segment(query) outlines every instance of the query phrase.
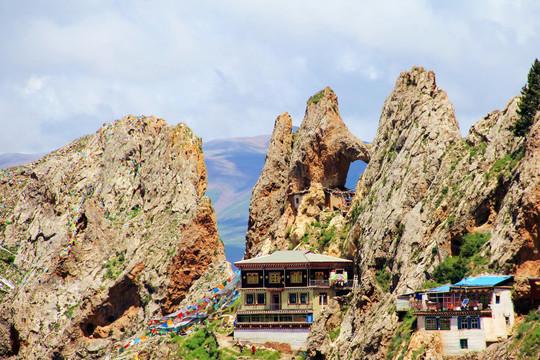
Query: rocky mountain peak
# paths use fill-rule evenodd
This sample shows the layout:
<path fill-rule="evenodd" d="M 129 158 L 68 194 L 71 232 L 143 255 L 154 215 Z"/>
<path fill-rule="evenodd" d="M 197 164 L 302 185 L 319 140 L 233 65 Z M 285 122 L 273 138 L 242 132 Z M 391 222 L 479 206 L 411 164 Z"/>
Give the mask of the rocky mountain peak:
<path fill-rule="evenodd" d="M 320 183 L 325 187 L 344 187 L 350 163 L 357 160 L 369 162 L 369 146 L 354 136 L 348 129 L 339 115 L 337 95 L 328 87 L 309 98 L 304 119 L 300 127 L 293 136 L 294 142 L 290 162 L 290 177 L 293 191 L 302 191 L 308 189 L 313 181 Z"/>
<path fill-rule="evenodd" d="M 0 263 L 3 277 L 15 288 L 4 296 L 0 308 L 0 356 L 13 356 L 20 358 L 100 358 L 112 350 L 115 343 L 143 329 L 150 318 L 175 311 L 186 296 L 192 284 L 207 271 L 211 271 L 217 283 L 231 274 L 225 262 L 223 245 L 218 235 L 215 215 L 209 199 L 204 196 L 207 185 L 201 140 L 184 124 L 169 126 L 165 120 L 154 117 L 130 115 L 105 125 L 94 134 L 85 136 L 30 164 L 0 172 L 0 238 L 3 247 L 15 254 L 12 264 Z"/>
<path fill-rule="evenodd" d="M 350 165 L 354 161 L 360 160 L 366 162 L 370 162 L 369 145 L 364 143 L 352 134 L 344 123 L 339 114 L 337 95 L 328 87 L 317 93 L 308 100 L 304 119 L 299 129 L 291 135 L 292 121 L 287 113 L 280 116 L 276 121 L 264 168 L 252 195 L 246 243 L 246 256 L 249 257 L 275 249 L 287 249 L 291 243 L 296 243 L 303 235 L 306 224 L 319 220 L 317 215 L 314 219 L 313 214 L 320 213 L 325 206 L 324 190 L 336 189 L 344 190 Z M 302 206 L 292 203 L 293 196 L 305 194 L 306 203 Z"/>

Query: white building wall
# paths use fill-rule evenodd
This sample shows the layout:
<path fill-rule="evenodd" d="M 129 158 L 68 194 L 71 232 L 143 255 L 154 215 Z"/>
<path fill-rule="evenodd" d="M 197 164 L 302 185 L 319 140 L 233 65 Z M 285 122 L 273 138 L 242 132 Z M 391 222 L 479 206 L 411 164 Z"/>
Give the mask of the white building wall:
<path fill-rule="evenodd" d="M 290 344 L 293 350 L 306 349 L 307 345 L 307 337 L 309 333 L 309 328 L 297 329 L 275 328 L 277 329 L 235 329 L 234 334 L 234 340 L 247 341 L 257 344 L 263 344 L 268 341 L 273 342 L 287 343 Z"/>
<path fill-rule="evenodd" d="M 513 303 L 511 297 L 511 291 L 508 289 L 495 288 L 492 297 L 490 305 L 492 312 L 492 318 L 482 318 L 482 324 L 486 332 L 486 342 L 492 342 L 499 341 L 507 338 L 514 324 L 514 314 Z M 500 298 L 499 304 L 496 303 L 497 294 Z M 508 316 L 508 325 L 506 320 Z"/>
<path fill-rule="evenodd" d="M 458 317 L 451 317 L 450 330 L 425 330 L 425 316 L 418 316 L 417 320 L 418 330 L 425 333 L 439 334 L 442 346 L 443 355 L 461 355 L 471 351 L 481 351 L 486 349 L 485 335 L 485 331 L 483 328 L 479 329 L 458 329 Z M 468 349 L 460 349 L 460 339 L 467 339 L 468 345 Z"/>

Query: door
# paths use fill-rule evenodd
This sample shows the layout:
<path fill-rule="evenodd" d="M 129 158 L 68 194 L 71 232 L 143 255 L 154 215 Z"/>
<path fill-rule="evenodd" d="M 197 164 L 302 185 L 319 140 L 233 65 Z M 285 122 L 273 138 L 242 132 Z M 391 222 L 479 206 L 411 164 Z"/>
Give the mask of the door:
<path fill-rule="evenodd" d="M 279 293 L 277 294 L 272 294 L 271 303 L 272 310 L 280 310 L 281 308 L 280 295 Z"/>

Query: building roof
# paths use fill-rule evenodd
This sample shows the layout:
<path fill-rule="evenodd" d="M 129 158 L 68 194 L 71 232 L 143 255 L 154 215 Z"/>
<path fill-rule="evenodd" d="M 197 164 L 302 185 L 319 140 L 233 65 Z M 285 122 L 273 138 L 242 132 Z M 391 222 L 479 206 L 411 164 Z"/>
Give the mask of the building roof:
<path fill-rule="evenodd" d="M 428 292 L 449 292 L 450 290 L 450 284 L 448 284 L 446 285 L 441 286 L 425 291 Z"/>
<path fill-rule="evenodd" d="M 336 257 L 318 254 L 304 250 L 290 250 L 286 251 L 277 251 L 269 255 L 254 258 L 235 262 L 235 265 L 262 264 L 278 264 L 301 263 L 334 263 L 338 262 L 345 263 L 352 263 L 352 260 L 343 259 Z"/>
<path fill-rule="evenodd" d="M 513 276 L 483 276 L 479 277 L 468 277 L 455 284 L 449 284 L 441 286 L 431 289 L 417 292 L 418 294 L 425 293 L 437 293 L 450 292 L 451 288 L 462 287 L 491 287 L 501 285 L 510 280 L 513 279 Z"/>
<path fill-rule="evenodd" d="M 514 279 L 512 275 L 508 276 L 490 276 L 472 277 L 468 277 L 453 285 L 453 286 L 470 287 L 477 287 L 479 286 L 484 287 L 488 287 L 500 285 L 510 279 Z"/>

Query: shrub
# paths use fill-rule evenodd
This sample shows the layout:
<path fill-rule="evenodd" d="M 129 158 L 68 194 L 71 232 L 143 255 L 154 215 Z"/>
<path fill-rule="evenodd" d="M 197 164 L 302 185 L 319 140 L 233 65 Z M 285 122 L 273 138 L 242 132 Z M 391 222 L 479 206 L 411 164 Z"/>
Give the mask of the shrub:
<path fill-rule="evenodd" d="M 470 233 L 464 236 L 462 240 L 462 244 L 460 248 L 460 255 L 466 258 L 470 258 L 479 253 L 482 246 L 488 241 L 490 237 L 490 233 L 483 233 L 477 232 L 475 233 Z"/>
<path fill-rule="evenodd" d="M 451 283 L 455 283 L 459 281 L 465 277 L 469 268 L 468 265 L 468 261 L 460 256 L 455 257 L 448 257 L 441 263 L 436 267 L 432 275 L 434 280 L 438 283 L 444 284 L 449 282 Z"/>
<path fill-rule="evenodd" d="M 391 274 L 386 268 L 383 270 L 379 270 L 376 275 L 376 281 L 384 292 L 388 292 L 390 287 L 390 284 Z"/>

